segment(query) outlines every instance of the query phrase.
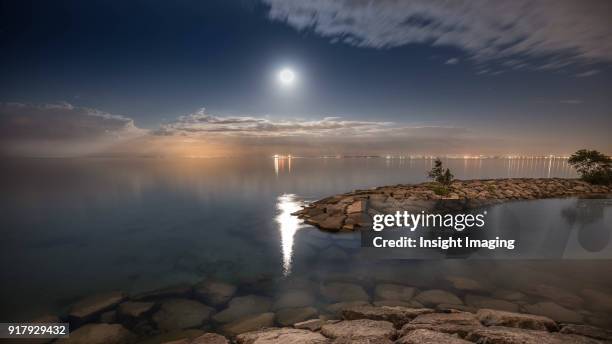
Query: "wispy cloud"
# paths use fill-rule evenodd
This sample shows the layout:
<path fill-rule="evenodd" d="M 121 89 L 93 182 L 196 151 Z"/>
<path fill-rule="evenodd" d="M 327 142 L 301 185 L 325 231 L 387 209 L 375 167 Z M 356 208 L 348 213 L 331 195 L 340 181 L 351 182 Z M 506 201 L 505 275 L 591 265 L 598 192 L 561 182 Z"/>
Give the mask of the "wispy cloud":
<path fill-rule="evenodd" d="M 592 69 L 594 70 L 589 70 L 584 72 L 578 73 L 575 76 L 579 78 L 592 76 L 600 73 L 600 71 L 598 70 Z"/>
<path fill-rule="evenodd" d="M 607 1 L 450 1 L 403 1 L 389 0 L 367 1 L 339 0 L 322 1 L 282 0 L 263 0 L 269 7 L 269 18 L 281 21 L 299 30 L 309 30 L 333 40 L 361 47 L 380 48 L 395 47 L 413 43 L 422 43 L 434 46 L 454 46 L 462 49 L 474 59 L 480 61 L 494 61 L 511 58 L 517 61 L 516 65 L 527 63 L 533 68 L 558 69 L 573 63 L 612 62 L 612 40 L 606 39 L 612 35 L 612 7 Z"/>
<path fill-rule="evenodd" d="M 445 63 L 445 64 L 454 65 L 459 63 L 459 59 L 457 58 L 452 58 L 448 59 Z"/>
<path fill-rule="evenodd" d="M 575 105 L 582 104 L 583 102 L 583 100 L 577 99 L 568 99 L 564 100 L 561 100 L 560 103 L 564 104 L 568 104 Z"/>

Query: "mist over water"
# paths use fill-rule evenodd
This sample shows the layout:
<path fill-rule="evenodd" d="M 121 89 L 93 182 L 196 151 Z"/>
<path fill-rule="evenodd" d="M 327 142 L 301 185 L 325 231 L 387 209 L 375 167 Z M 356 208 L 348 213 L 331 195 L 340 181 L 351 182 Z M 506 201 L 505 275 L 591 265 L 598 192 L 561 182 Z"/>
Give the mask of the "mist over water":
<path fill-rule="evenodd" d="M 304 278 L 320 283 L 333 280 L 360 281 L 368 291 L 379 282 L 399 282 L 425 289 L 447 288 L 443 277 L 453 275 L 469 276 L 490 287 L 491 293 L 501 289 L 521 289 L 531 283 L 560 285 L 577 293 L 584 287 L 610 292 L 609 260 L 472 261 L 454 260 L 376 260 L 361 254 L 359 233 L 329 235 L 303 224 L 290 214 L 306 202 L 341 192 L 392 184 L 426 181 L 425 173 L 433 164 L 432 160 L 371 158 L 321 159 L 227 159 L 20 159 L 4 161 L 0 183 L 1 273 L 0 321 L 26 320 L 42 314 L 62 312 L 76 299 L 98 292 L 118 290 L 135 293 L 183 283 L 194 283 L 209 278 L 222 279 L 239 285 L 243 289 L 273 296 L 278 290 L 263 282 L 291 278 Z M 449 159 L 444 162 L 459 179 L 531 177 L 576 177 L 574 172 L 563 159 Z M 560 222 L 575 221 L 581 216 L 567 209 L 564 219 L 562 211 L 577 200 L 560 202 L 532 203 L 531 211 Z M 591 248 L 610 251 L 609 243 L 601 247 L 588 236 L 582 239 Z M 610 206 L 605 206 L 601 212 L 602 221 L 610 221 Z M 579 235 L 568 231 L 567 237 Z"/>

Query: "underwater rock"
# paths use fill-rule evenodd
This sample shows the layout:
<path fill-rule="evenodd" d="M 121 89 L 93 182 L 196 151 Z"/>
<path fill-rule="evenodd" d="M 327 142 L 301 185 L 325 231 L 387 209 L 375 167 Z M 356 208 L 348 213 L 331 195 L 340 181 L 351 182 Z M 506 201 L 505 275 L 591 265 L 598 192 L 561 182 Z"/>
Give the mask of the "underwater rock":
<path fill-rule="evenodd" d="M 236 286 L 228 283 L 215 281 L 206 281 L 199 284 L 194 287 L 194 293 L 195 297 L 210 305 L 217 306 L 227 303 L 235 293 L 237 289 Z"/>
<path fill-rule="evenodd" d="M 68 315 L 71 321 L 79 323 L 85 322 L 93 319 L 95 316 L 113 308 L 126 298 L 123 292 L 116 291 L 113 292 L 98 294 L 83 299 L 71 307 Z"/>
<path fill-rule="evenodd" d="M 521 328 L 523 329 L 556 331 L 558 328 L 554 320 L 544 316 L 519 313 L 488 309 L 480 309 L 476 314 L 481 323 L 487 326 L 500 326 Z"/>
<path fill-rule="evenodd" d="M 321 334 L 327 337 L 334 338 L 386 338 L 391 339 L 396 335 L 396 330 L 391 322 L 365 319 L 358 320 L 346 320 L 331 324 L 324 324 L 321 329 Z"/>
<path fill-rule="evenodd" d="M 434 306 L 440 304 L 456 304 L 461 305 L 464 303 L 457 296 L 447 291 L 436 289 L 421 292 L 415 296 L 414 300 L 426 306 Z"/>
<path fill-rule="evenodd" d="M 247 296 L 235 297 L 229 302 L 228 307 L 214 316 L 213 319 L 218 322 L 224 323 L 231 322 L 248 315 L 255 314 L 264 313 L 270 310 L 272 305 L 272 301 L 270 298 L 256 295 L 249 295 Z"/>
<path fill-rule="evenodd" d="M 183 299 L 168 299 L 162 303 L 160 309 L 152 316 L 153 320 L 160 330 L 164 331 L 168 331 L 200 327 L 205 321 L 210 319 L 211 315 L 215 312 L 214 308 L 207 306 L 195 300 Z"/>
<path fill-rule="evenodd" d="M 88 324 L 70 333 L 69 337 L 60 339 L 56 342 L 63 344 L 127 344 L 134 343 L 137 337 L 131 332 L 121 325 L 117 324 Z"/>
<path fill-rule="evenodd" d="M 320 292 L 327 300 L 332 301 L 340 302 L 361 301 L 365 301 L 369 300 L 369 296 L 363 288 L 359 285 L 350 283 L 338 282 L 334 282 L 323 285 L 320 289 Z"/>
<path fill-rule="evenodd" d="M 239 319 L 227 324 L 222 327 L 222 332 L 230 336 L 235 336 L 239 334 L 258 330 L 262 328 L 269 327 L 274 325 L 275 314 L 270 312 L 265 313 L 247 316 Z"/>
<path fill-rule="evenodd" d="M 318 310 L 313 307 L 302 307 L 300 308 L 285 308 L 280 310 L 276 312 L 276 317 L 277 321 L 280 325 L 287 326 L 295 324 L 312 318 L 318 315 Z"/>

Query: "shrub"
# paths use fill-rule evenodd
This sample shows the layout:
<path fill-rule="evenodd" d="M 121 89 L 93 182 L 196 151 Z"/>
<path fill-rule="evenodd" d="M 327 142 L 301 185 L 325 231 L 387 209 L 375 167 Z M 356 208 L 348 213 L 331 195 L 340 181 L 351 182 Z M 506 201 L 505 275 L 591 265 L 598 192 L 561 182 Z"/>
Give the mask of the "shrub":
<path fill-rule="evenodd" d="M 448 168 L 444 169 L 441 161 L 438 157 L 434 162 L 434 166 L 428 173 L 428 177 L 441 184 L 445 187 L 449 186 L 453 180 L 454 176 Z"/>
<path fill-rule="evenodd" d="M 595 150 L 580 149 L 569 157 L 568 163 L 574 167 L 581 176 L 582 179 L 593 184 L 612 184 L 612 159 L 609 157 Z"/>

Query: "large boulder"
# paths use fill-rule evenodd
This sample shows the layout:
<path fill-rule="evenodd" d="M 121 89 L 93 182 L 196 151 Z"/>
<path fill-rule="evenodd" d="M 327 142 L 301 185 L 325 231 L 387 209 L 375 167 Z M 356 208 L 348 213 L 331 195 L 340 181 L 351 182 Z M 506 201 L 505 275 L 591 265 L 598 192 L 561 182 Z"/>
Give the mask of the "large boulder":
<path fill-rule="evenodd" d="M 183 299 L 168 299 L 162 303 L 160 308 L 153 316 L 153 320 L 161 331 L 171 331 L 199 327 L 205 322 L 210 319 L 211 315 L 215 312 L 214 308 L 205 305 L 195 300 Z"/>
<path fill-rule="evenodd" d="M 239 334 L 254 331 L 259 330 L 263 328 L 270 327 L 274 325 L 275 314 L 270 312 L 265 313 L 247 316 L 243 318 L 234 321 L 230 323 L 223 326 L 222 328 L 222 332 L 230 336 L 235 336 Z"/>
<path fill-rule="evenodd" d="M 410 301 L 415 294 L 417 288 L 409 287 L 397 284 L 380 284 L 376 286 L 374 294 L 376 299 L 381 300 L 393 300 Z"/>
<path fill-rule="evenodd" d="M 89 324 L 79 328 L 75 331 L 71 332 L 69 337 L 58 340 L 57 343 L 68 344 L 127 344 L 134 343 L 137 337 L 131 332 L 121 325 L 117 324 Z"/>
<path fill-rule="evenodd" d="M 531 305 L 525 305 L 524 310 L 528 313 L 540 315 L 548 317 L 554 320 L 559 322 L 576 323 L 581 323 L 583 319 L 582 315 L 574 311 L 561 306 L 556 304 L 552 302 L 542 302 Z"/>
<path fill-rule="evenodd" d="M 299 308 L 285 308 L 280 310 L 276 312 L 276 318 L 278 323 L 284 326 L 288 326 L 297 323 L 310 319 L 318 315 L 317 309 L 310 307 L 301 307 Z"/>
<path fill-rule="evenodd" d="M 72 306 L 68 314 L 72 322 L 80 323 L 92 320 L 93 318 L 102 313 L 113 308 L 125 299 L 125 293 L 118 291 L 98 294 L 83 299 Z"/>
<path fill-rule="evenodd" d="M 421 292 L 415 296 L 414 300 L 426 306 L 434 306 L 440 304 L 456 304 L 460 305 L 464 303 L 455 295 L 449 292 L 442 290 L 436 289 Z"/>
<path fill-rule="evenodd" d="M 465 303 L 477 309 L 485 308 L 490 309 L 494 309 L 506 311 L 511 312 L 518 312 L 520 307 L 516 304 L 509 301 L 498 299 L 477 295 L 470 294 L 465 297 Z"/>
<path fill-rule="evenodd" d="M 295 329 L 301 329 L 313 331 L 318 331 L 325 323 L 325 321 L 317 318 L 318 319 L 312 319 L 300 322 L 293 325 Z"/>
<path fill-rule="evenodd" d="M 280 343 L 303 344 L 326 344 L 330 341 L 321 334 L 305 330 L 286 328 L 271 328 L 252 332 L 249 332 L 238 335 L 236 339 L 239 344 L 273 344 Z"/>
<path fill-rule="evenodd" d="M 487 309 L 482 309 L 477 312 L 477 317 L 481 323 L 487 326 L 500 326 L 511 327 L 535 330 L 543 330 L 554 331 L 558 330 L 556 322 L 547 317 L 536 315 L 518 313 Z"/>
<path fill-rule="evenodd" d="M 384 306 L 380 307 L 370 306 L 359 306 L 357 307 L 347 308 L 342 311 L 343 318 L 347 320 L 367 319 L 388 321 L 392 323 L 397 327 L 401 327 L 402 326 L 421 314 L 431 313 L 435 312 L 431 309 L 423 308 L 418 309 L 395 306 L 395 307 Z"/>
<path fill-rule="evenodd" d="M 228 283 L 216 281 L 206 281 L 199 284 L 194 287 L 194 293 L 195 297 L 199 299 L 208 304 L 215 306 L 221 305 L 227 303 L 235 293 L 237 289 L 236 286 Z"/>
<path fill-rule="evenodd" d="M 249 296 L 235 297 L 229 302 L 228 307 L 214 316 L 213 319 L 218 322 L 227 323 L 252 314 L 261 314 L 269 311 L 272 305 L 272 301 L 270 298 L 256 295 L 247 295 Z"/>
<path fill-rule="evenodd" d="M 386 338 L 391 339 L 395 337 L 396 331 L 392 323 L 385 321 L 380 321 L 365 319 L 358 320 L 346 320 L 331 324 L 326 324 L 322 326 L 321 333 L 327 337 L 332 338 Z"/>
<path fill-rule="evenodd" d="M 396 341 L 395 340 L 395 344 L 470 344 L 471 342 L 461 339 L 456 336 L 449 334 L 433 331 L 425 329 L 416 329 L 418 330 L 411 331 L 407 334 Z"/>
<path fill-rule="evenodd" d="M 369 296 L 364 289 L 360 286 L 356 284 L 339 282 L 334 282 L 323 285 L 320 289 L 320 293 L 329 301 L 334 302 L 366 301 L 369 301 Z"/>
<path fill-rule="evenodd" d="M 457 334 L 462 337 L 466 336 L 470 332 L 482 326 L 474 314 L 466 312 L 451 312 L 449 313 L 432 313 L 419 315 L 401 328 L 401 334 L 404 335 L 412 331 L 419 329 L 425 329 L 452 334 Z"/>
<path fill-rule="evenodd" d="M 291 290 L 283 293 L 278 296 L 273 305 L 273 309 L 277 310 L 284 308 L 291 308 L 311 306 L 315 302 L 315 298 L 310 291 L 303 290 Z"/>

